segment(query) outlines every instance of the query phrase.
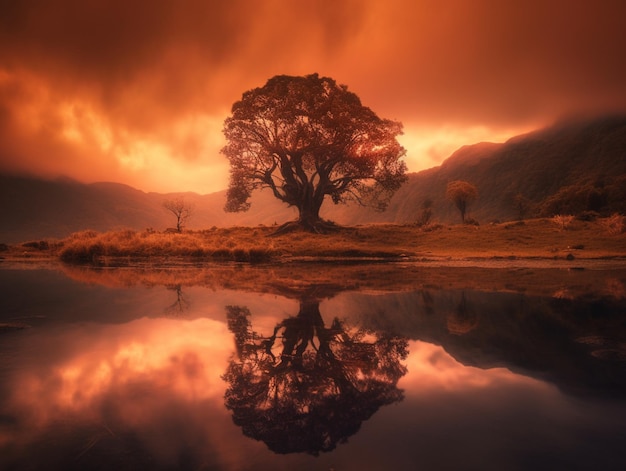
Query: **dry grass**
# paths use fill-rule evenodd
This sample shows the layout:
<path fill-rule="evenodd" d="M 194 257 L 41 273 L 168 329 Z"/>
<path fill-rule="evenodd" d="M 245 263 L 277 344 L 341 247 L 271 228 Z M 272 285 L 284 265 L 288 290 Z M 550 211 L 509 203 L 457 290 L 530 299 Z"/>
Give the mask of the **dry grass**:
<path fill-rule="evenodd" d="M 273 235 L 274 227 L 238 227 L 189 232 L 178 234 L 126 230 L 103 233 L 82 231 L 62 240 L 29 242 L 6 250 L 5 254 L 17 256 L 55 256 L 68 263 L 119 263 L 122 259 L 164 262 L 182 259 L 189 261 L 223 261 L 256 262 L 312 260 L 380 259 L 384 260 L 407 259 L 411 260 L 510 259 L 593 259 L 626 257 L 626 237 L 623 231 L 615 231 L 616 221 L 607 219 L 590 222 L 574 220 L 565 227 L 549 219 L 542 219 L 482 226 L 470 226 L 464 225 L 419 227 L 404 225 L 369 225 L 343 228 L 334 233 L 323 235 L 301 232 Z"/>
<path fill-rule="evenodd" d="M 458 226 L 444 227 L 420 238 L 421 246 L 426 249 L 426 254 L 457 258 L 541 258 L 550 259 L 571 257 L 589 259 L 626 256 L 626 238 L 623 233 L 614 233 L 607 230 L 602 220 L 592 222 L 572 221 L 565 228 L 549 219 L 537 219 L 528 221 L 482 226 Z"/>
<path fill-rule="evenodd" d="M 89 231 L 74 234 L 62 242 L 58 252 L 59 257 L 66 262 L 88 263 L 99 262 L 108 258 L 129 258 L 190 257 L 196 259 L 206 259 L 230 261 L 257 262 L 270 260 L 278 255 L 268 244 L 259 244 L 256 230 L 238 229 L 236 238 L 230 234 L 231 228 L 222 230 L 178 233 L 158 233 L 151 231 L 138 232 L 129 230 L 101 233 Z"/>

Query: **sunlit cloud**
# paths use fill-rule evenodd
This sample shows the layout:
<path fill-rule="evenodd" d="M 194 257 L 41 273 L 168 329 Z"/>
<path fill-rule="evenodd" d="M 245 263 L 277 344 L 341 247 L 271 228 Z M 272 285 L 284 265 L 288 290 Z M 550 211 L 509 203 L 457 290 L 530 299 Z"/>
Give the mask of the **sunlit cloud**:
<path fill-rule="evenodd" d="M 109 180 L 130 184 L 146 191 L 195 191 L 203 193 L 225 188 L 228 180 L 227 161 L 218 153 L 224 141 L 220 130 L 232 104 L 247 90 L 260 86 L 276 74 L 302 75 L 317 72 L 345 84 L 381 117 L 404 122 L 408 169 L 416 172 L 439 163 L 462 145 L 483 141 L 497 142 L 549 123 L 563 114 L 626 111 L 624 49 L 626 4 L 620 2 L 572 3 L 565 0 L 495 3 L 486 0 L 437 3 L 407 0 L 294 2 L 279 0 L 251 3 L 246 0 L 227 2 L 191 1 L 176 7 L 166 1 L 149 2 L 99 1 L 84 3 L 62 0 L 53 5 L 10 2 L 0 6 L 0 170 L 51 177 L 65 175 L 87 182 Z"/>
<path fill-rule="evenodd" d="M 144 138 L 136 138 L 129 134 L 124 135 L 122 144 L 115 148 L 112 157 L 120 163 L 126 171 L 129 181 L 147 191 L 173 192 L 180 191 L 193 191 L 203 194 L 224 189 L 228 173 L 227 159 L 219 158 L 224 142 L 221 131 L 222 119 L 204 115 L 194 115 L 172 122 L 170 127 L 157 135 L 149 135 Z"/>
<path fill-rule="evenodd" d="M 515 129 L 502 128 L 504 129 L 492 128 L 484 125 L 468 126 L 456 126 L 444 124 L 438 127 L 409 124 L 404 126 L 404 135 L 399 138 L 400 142 L 407 150 L 406 162 L 412 171 L 419 171 L 440 165 L 443 161 L 462 146 L 482 142 L 490 142 L 501 143 L 517 134 L 529 131 L 533 128 L 526 129 L 522 127 Z"/>
<path fill-rule="evenodd" d="M 6 159 L 0 159 L 0 169 L 42 175 L 46 177 L 70 176 L 88 183 L 105 180 L 121 180 L 144 190 L 165 192 L 192 191 L 207 193 L 224 189 L 228 172 L 226 160 L 221 158 L 219 152 L 224 143 L 222 133 L 223 117 L 197 113 L 184 115 L 162 124 L 151 133 L 132 128 L 125 128 L 123 122 L 115 122 L 87 98 L 59 95 L 44 82 L 27 74 L 12 74 L 5 72 L 0 75 L 0 89 L 12 98 L 5 102 L 6 127 L 0 130 L 6 137 L 0 147 Z M 45 151 L 47 159 L 40 158 Z"/>

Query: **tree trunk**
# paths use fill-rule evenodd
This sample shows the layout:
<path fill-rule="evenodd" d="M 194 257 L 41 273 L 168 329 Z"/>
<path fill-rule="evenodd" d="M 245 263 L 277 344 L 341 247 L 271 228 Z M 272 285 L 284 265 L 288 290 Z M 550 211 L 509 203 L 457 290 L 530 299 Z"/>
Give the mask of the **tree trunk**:
<path fill-rule="evenodd" d="M 336 231 L 338 228 L 334 223 L 322 220 L 319 213 L 324 199 L 323 193 L 314 191 L 313 185 L 302 189 L 298 195 L 292 199 L 298 202 L 292 205 L 297 207 L 299 214 L 298 219 L 284 224 L 276 230 L 274 234 L 278 235 L 295 230 L 303 230 L 315 233 L 326 233 Z"/>
<path fill-rule="evenodd" d="M 462 224 L 465 224 L 465 218 L 467 206 L 465 201 L 461 201 L 458 205 L 458 209 L 459 209 L 461 214 Z"/>
<path fill-rule="evenodd" d="M 319 227 L 323 224 L 319 214 L 321 206 L 323 202 L 323 194 L 321 198 L 317 197 L 312 185 L 308 185 L 303 188 L 299 203 L 297 205 L 299 213 L 298 224 L 306 230 L 314 232 L 322 232 Z"/>
<path fill-rule="evenodd" d="M 302 227 L 308 230 L 313 229 L 321 222 L 319 212 L 321 205 L 317 205 L 309 201 L 302 204 L 298 206 L 299 213 L 298 222 Z"/>

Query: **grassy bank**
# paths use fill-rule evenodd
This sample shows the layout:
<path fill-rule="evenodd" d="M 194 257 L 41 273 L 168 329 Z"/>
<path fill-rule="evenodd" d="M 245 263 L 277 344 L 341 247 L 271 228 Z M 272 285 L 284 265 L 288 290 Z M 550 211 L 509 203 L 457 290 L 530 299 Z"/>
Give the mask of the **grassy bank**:
<path fill-rule="evenodd" d="M 172 261 L 177 259 L 199 261 L 233 261 L 254 263 L 280 261 L 368 259 L 382 260 L 541 259 L 594 259 L 626 257 L 626 236 L 622 228 L 617 230 L 608 220 L 562 222 L 554 219 L 537 219 L 528 221 L 478 226 L 457 225 L 449 226 L 434 225 L 427 228 L 405 225 L 370 225 L 342 228 L 334 233 L 323 235 L 302 232 L 274 235 L 275 227 L 236 227 L 187 232 L 179 234 L 124 230 L 107 232 L 83 231 L 61 240 L 32 241 L 6 248 L 0 255 L 9 258 L 56 257 L 67 263 L 90 264 L 117 263 L 124 260 Z"/>

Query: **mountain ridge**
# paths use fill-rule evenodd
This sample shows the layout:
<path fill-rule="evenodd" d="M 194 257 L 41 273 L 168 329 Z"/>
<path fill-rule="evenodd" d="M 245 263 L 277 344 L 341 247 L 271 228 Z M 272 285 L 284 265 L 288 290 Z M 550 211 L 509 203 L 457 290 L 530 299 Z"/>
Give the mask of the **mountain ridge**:
<path fill-rule="evenodd" d="M 460 221 L 459 211 L 444 197 L 447 183 L 454 180 L 466 180 L 477 187 L 480 198 L 470 207 L 469 216 L 481 223 L 516 219 L 519 215 L 514 205 L 514 198 L 519 195 L 528 201 L 528 216 L 549 216 L 555 214 L 577 214 L 590 211 L 606 215 L 615 212 L 626 213 L 626 114 L 585 120 L 561 121 L 552 126 L 511 138 L 503 143 L 484 142 L 462 146 L 439 166 L 408 175 L 408 182 L 399 189 L 390 202 L 387 211 L 382 213 L 366 208 L 333 204 L 327 200 L 321 211 L 322 217 L 347 225 L 374 223 L 414 223 L 425 200 L 432 201 L 433 222 L 456 223 Z M 147 193 L 122 183 L 104 182 L 85 184 L 63 177 L 51 181 L 23 176 L 0 175 L 0 242 L 13 243 L 36 239 L 65 237 L 73 232 L 89 229 L 103 231 L 122 228 L 163 230 L 174 225 L 174 217 L 163 208 L 163 200 L 182 196 L 195 208 L 187 229 L 204 229 L 237 225 L 280 224 L 297 217 L 296 209 L 284 206 L 267 191 L 253 194 L 250 211 L 243 213 L 225 213 L 226 190 L 203 195 L 187 192 L 161 194 L 152 192 Z"/>

